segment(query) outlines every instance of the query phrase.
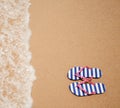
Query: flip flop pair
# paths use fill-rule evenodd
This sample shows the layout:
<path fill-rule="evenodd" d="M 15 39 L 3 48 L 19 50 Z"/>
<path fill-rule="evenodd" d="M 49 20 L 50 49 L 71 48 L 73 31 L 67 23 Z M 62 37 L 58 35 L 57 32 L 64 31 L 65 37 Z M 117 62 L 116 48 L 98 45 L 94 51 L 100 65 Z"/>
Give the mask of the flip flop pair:
<path fill-rule="evenodd" d="M 69 88 L 72 93 L 77 96 L 85 96 L 97 94 L 101 94 L 105 92 L 106 91 L 105 86 L 103 83 L 94 83 L 93 84 L 92 79 L 97 79 L 101 77 L 102 77 L 102 71 L 98 68 L 91 68 L 87 66 L 84 67 L 76 66 L 72 68 L 68 71 L 67 75 L 68 79 L 75 81 L 78 80 L 83 80 L 80 82 L 74 82 L 69 85 Z"/>

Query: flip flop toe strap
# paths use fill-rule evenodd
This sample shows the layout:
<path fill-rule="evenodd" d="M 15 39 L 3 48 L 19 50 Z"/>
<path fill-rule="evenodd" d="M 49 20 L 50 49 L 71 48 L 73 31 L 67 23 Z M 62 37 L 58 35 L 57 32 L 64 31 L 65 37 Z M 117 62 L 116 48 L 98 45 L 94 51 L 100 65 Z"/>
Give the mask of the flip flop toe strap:
<path fill-rule="evenodd" d="M 79 85 L 77 85 L 78 88 L 82 90 L 82 91 L 88 95 L 92 95 L 97 93 L 95 92 L 88 93 L 85 89 L 83 89 L 80 83 Z"/>
<path fill-rule="evenodd" d="M 78 83 L 77 87 L 81 90 L 88 95 L 92 95 L 97 93 L 95 92 L 88 93 L 81 85 L 81 84 L 85 84 L 88 83 L 94 85 L 95 85 L 92 81 L 93 77 L 88 78 L 82 77 L 82 79 L 83 81 L 79 83 Z"/>
<path fill-rule="evenodd" d="M 77 77 L 82 78 L 80 75 L 80 74 L 85 68 L 89 69 L 93 69 L 87 66 L 84 67 L 83 67 L 74 75 Z"/>

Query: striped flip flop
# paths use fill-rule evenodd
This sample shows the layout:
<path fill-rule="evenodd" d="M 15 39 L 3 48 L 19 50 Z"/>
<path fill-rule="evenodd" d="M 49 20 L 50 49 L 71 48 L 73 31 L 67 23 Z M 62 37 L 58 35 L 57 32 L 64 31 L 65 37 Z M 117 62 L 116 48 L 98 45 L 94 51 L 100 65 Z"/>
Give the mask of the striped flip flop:
<path fill-rule="evenodd" d="M 87 66 L 84 67 L 76 66 L 72 68 L 68 71 L 67 75 L 68 79 L 73 80 L 79 80 L 84 77 L 88 78 L 91 77 L 96 78 L 100 78 L 102 75 L 102 71 L 98 68 L 90 68 Z"/>
<path fill-rule="evenodd" d="M 103 83 L 95 83 L 94 85 L 92 84 L 87 83 L 81 84 L 79 86 L 79 82 L 73 82 L 75 83 L 71 83 L 69 86 L 70 91 L 75 95 L 78 96 L 87 96 L 97 94 L 101 94 L 105 92 L 106 91 L 105 86 Z M 80 87 L 81 85 L 81 89 Z"/>

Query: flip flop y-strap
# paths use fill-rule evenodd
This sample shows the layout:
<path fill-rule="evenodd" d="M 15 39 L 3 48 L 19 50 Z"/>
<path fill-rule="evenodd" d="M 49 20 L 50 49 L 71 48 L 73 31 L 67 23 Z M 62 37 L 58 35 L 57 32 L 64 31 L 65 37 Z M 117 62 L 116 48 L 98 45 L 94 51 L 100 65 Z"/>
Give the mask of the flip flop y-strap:
<path fill-rule="evenodd" d="M 82 90 L 82 91 L 88 95 L 92 95 L 97 93 L 95 91 L 89 92 L 91 93 L 87 92 L 88 91 L 84 89 L 81 85 L 81 84 L 85 84 L 87 82 L 85 81 L 81 81 L 83 82 L 78 83 L 77 87 Z M 94 83 L 90 81 L 90 84 L 94 85 Z M 89 81 L 90 80 L 87 81 L 88 83 Z"/>
<path fill-rule="evenodd" d="M 79 88 L 88 95 L 96 94 L 96 92 L 93 92 L 89 93 L 84 89 L 82 88 L 81 84 L 89 83 L 93 85 L 95 84 L 92 82 L 93 77 L 88 78 L 82 77 L 82 79 L 83 81 L 78 83 L 77 87 Z"/>
<path fill-rule="evenodd" d="M 82 67 L 79 71 L 76 72 L 78 73 L 73 74 L 77 77 L 82 78 L 82 76 L 80 74 L 85 68 L 89 69 L 93 69 L 87 66 L 84 66 L 86 67 Z"/>

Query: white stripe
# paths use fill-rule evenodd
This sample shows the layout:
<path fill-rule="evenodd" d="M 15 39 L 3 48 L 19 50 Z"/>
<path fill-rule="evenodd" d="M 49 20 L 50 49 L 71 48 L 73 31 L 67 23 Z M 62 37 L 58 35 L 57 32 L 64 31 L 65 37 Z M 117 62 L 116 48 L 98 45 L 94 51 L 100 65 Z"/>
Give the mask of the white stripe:
<path fill-rule="evenodd" d="M 93 77 L 95 77 L 95 68 L 93 68 Z"/>
<path fill-rule="evenodd" d="M 97 69 L 97 77 L 100 77 L 100 72 L 98 68 Z"/>
<path fill-rule="evenodd" d="M 76 82 L 74 83 L 76 95 L 78 96 L 79 95 L 78 92 L 77 83 Z"/>
<path fill-rule="evenodd" d="M 76 69 L 77 73 L 79 70 L 79 66 L 77 66 Z"/>
<path fill-rule="evenodd" d="M 74 81 L 75 79 L 75 68 L 72 68 L 72 75 Z"/>
<path fill-rule="evenodd" d="M 81 71 L 80 74 L 81 77 L 83 77 L 83 71 Z"/>
<path fill-rule="evenodd" d="M 95 91 L 99 94 L 100 93 L 98 85 L 98 83 L 95 84 L 97 91 Z"/>
<path fill-rule="evenodd" d="M 78 87 L 80 94 L 80 96 L 83 96 L 83 91 L 79 88 Z M 79 84 L 79 83 L 78 82 L 78 84 Z"/>
<path fill-rule="evenodd" d="M 104 93 L 104 91 L 102 83 L 100 83 L 101 92 Z"/>
<path fill-rule="evenodd" d="M 89 76 L 87 74 L 87 68 L 84 68 L 85 76 L 85 77 Z"/>
<path fill-rule="evenodd" d="M 70 86 L 72 93 L 74 93 L 73 86 L 73 84 L 70 84 Z"/>
<path fill-rule="evenodd" d="M 77 66 L 76 69 L 77 73 L 79 70 L 79 66 Z M 77 80 L 79 80 L 79 77 L 77 77 Z"/>
<path fill-rule="evenodd" d="M 68 76 L 71 80 L 71 71 L 69 69 Z"/>
<path fill-rule="evenodd" d="M 91 72 L 92 72 L 90 68 L 88 71 L 89 73 L 89 77 L 93 76 L 91 74 Z"/>
<path fill-rule="evenodd" d="M 92 91 L 95 92 L 96 92 L 95 89 L 95 85 L 91 85 L 92 87 Z"/>
<path fill-rule="evenodd" d="M 87 84 L 88 91 L 89 95 L 91 92 L 90 88 L 90 84 Z"/>
<path fill-rule="evenodd" d="M 85 84 L 83 84 L 83 89 L 87 91 L 86 88 Z M 84 93 L 86 97 L 87 94 L 88 93 Z"/>
<path fill-rule="evenodd" d="M 81 71 L 80 74 L 81 77 L 83 77 L 83 71 Z M 80 67 L 80 71 L 82 68 L 84 67 Z"/>
<path fill-rule="evenodd" d="M 83 92 L 80 88 L 79 91 L 80 89 L 80 95 L 83 96 Z"/>

